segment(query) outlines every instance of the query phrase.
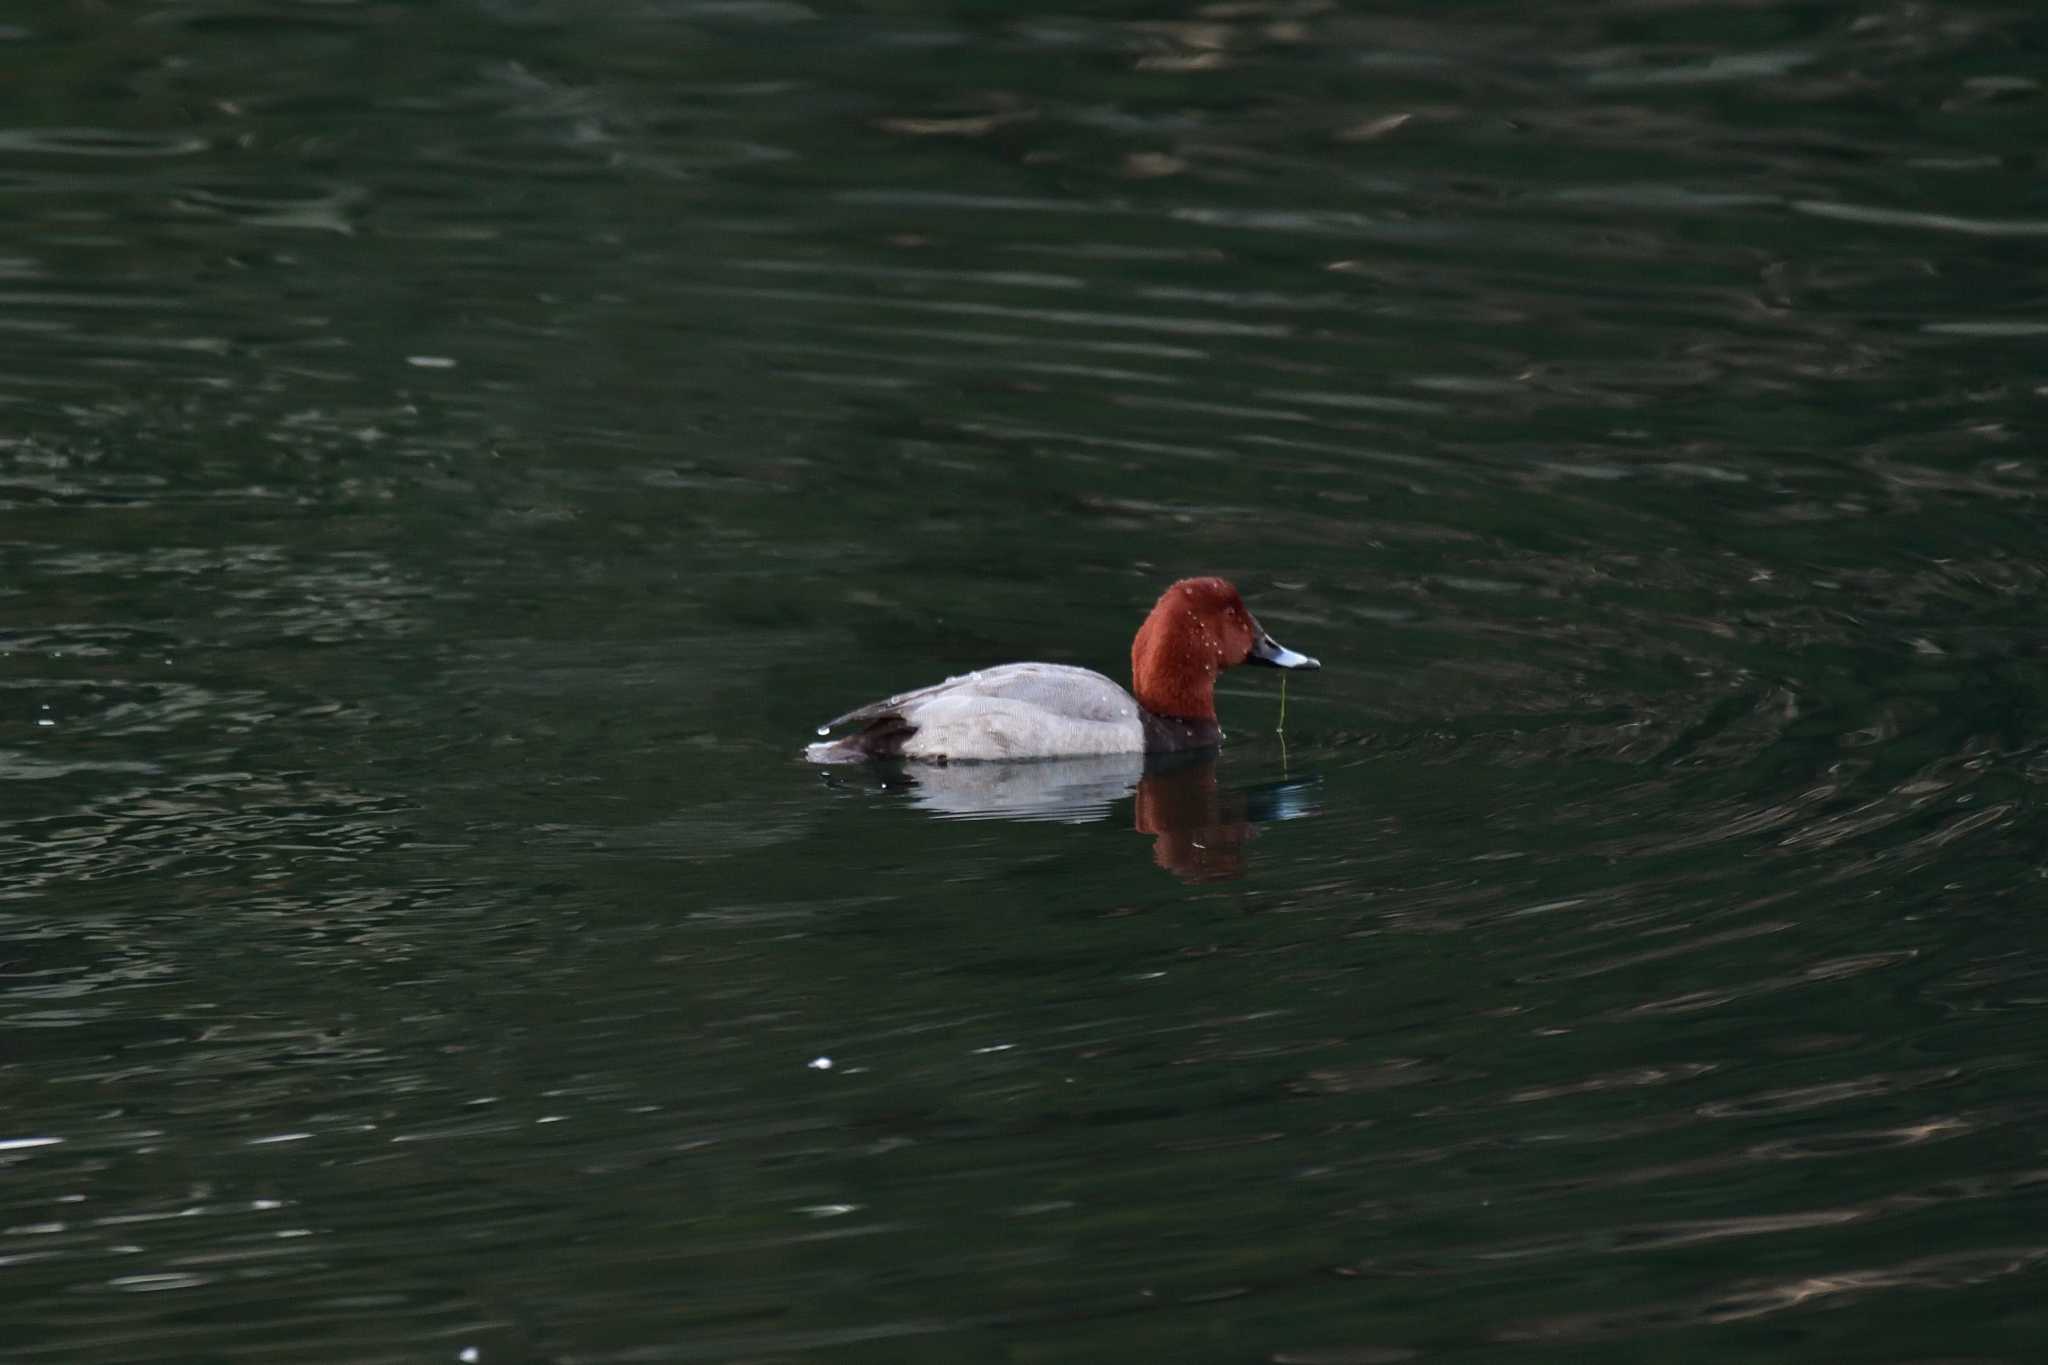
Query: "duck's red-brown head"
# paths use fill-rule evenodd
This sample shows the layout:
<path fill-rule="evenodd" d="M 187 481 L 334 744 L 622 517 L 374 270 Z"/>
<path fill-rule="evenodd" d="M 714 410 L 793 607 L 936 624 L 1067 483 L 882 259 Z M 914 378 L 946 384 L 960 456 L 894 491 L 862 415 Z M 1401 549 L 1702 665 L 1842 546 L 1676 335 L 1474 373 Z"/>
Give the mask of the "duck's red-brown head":
<path fill-rule="evenodd" d="M 1137 633 L 1132 646 L 1133 692 L 1140 705 L 1153 714 L 1187 720 L 1215 720 L 1213 684 L 1220 670 L 1249 662 L 1296 669 L 1319 668 L 1316 659 L 1283 648 L 1261 629 L 1230 582 L 1213 576 L 1178 581 L 1164 592 Z"/>

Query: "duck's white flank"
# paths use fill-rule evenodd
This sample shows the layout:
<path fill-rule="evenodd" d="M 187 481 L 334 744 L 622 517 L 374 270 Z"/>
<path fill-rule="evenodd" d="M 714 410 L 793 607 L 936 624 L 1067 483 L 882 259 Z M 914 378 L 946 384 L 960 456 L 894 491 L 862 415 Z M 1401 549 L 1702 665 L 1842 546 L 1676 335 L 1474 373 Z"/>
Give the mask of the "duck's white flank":
<path fill-rule="evenodd" d="M 1086 668 L 1040 663 L 1017 663 L 982 670 L 866 706 L 832 724 L 897 715 L 916 728 L 901 750 L 911 759 L 981 760 L 1136 753 L 1145 750 L 1145 732 L 1137 702 L 1110 678 Z M 811 745 L 806 754 L 816 761 L 832 761 L 841 755 L 832 742 Z"/>

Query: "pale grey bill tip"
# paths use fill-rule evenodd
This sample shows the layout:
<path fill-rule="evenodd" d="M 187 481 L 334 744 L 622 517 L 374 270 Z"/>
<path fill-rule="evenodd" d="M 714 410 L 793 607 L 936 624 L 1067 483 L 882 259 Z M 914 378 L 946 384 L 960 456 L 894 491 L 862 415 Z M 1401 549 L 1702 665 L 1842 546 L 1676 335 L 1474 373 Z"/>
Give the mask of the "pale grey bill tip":
<path fill-rule="evenodd" d="M 1250 661 L 1280 668 L 1308 670 L 1318 669 L 1320 665 L 1317 659 L 1282 646 L 1269 635 L 1262 635 L 1254 646 L 1250 656 Z"/>

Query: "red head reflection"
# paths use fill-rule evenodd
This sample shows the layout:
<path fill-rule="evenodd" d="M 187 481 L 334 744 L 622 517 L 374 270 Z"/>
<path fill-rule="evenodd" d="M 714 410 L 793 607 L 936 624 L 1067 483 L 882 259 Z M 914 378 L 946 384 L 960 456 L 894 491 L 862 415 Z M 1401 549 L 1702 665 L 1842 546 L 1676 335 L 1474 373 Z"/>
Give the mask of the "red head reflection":
<path fill-rule="evenodd" d="M 1214 762 L 1199 762 L 1171 770 L 1145 773 L 1137 788 L 1134 818 L 1136 831 L 1154 835 L 1153 859 L 1160 868 L 1191 884 L 1242 878 L 1246 869 L 1246 846 L 1255 835 L 1254 826 L 1244 818 L 1246 803 L 1242 792 L 1219 793 Z"/>

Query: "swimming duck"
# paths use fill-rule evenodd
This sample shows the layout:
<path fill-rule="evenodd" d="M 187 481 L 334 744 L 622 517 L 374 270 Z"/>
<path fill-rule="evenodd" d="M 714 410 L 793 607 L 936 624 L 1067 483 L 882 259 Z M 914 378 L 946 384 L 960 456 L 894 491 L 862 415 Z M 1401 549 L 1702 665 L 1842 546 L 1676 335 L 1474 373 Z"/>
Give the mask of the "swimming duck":
<path fill-rule="evenodd" d="M 1167 588 L 1140 627 L 1132 644 L 1132 694 L 1099 672 L 1074 666 L 1029 661 L 984 669 L 856 708 L 821 727 L 818 734 L 858 722 L 859 731 L 808 746 L 804 755 L 813 762 L 830 763 L 889 757 L 926 761 L 1027 759 L 1103 754 L 1166 752 L 1215 746 L 1223 738 L 1214 707 L 1214 682 L 1220 670 L 1247 663 L 1292 669 L 1316 670 L 1319 660 L 1283 647 L 1260 627 L 1233 586 L 1219 577 L 1183 579 Z"/>

